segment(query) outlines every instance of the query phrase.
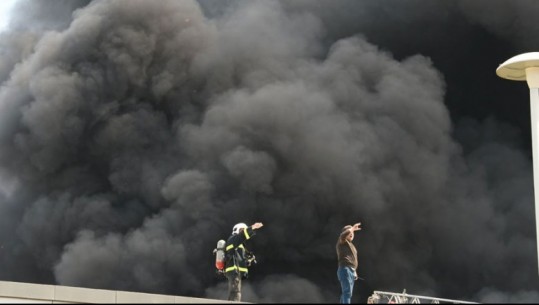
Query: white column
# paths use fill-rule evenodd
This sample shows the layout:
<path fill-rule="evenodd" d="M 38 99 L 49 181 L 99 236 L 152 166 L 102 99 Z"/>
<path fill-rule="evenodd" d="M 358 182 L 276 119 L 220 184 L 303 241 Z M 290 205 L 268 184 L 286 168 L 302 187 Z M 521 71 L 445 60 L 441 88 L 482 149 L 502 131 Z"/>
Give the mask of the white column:
<path fill-rule="evenodd" d="M 534 191 L 535 203 L 535 208 L 536 234 L 536 240 L 539 240 L 539 174 L 539 138 L 539 89 L 535 88 L 531 88 L 530 91 L 531 122 L 532 136 L 533 166 Z M 537 249 L 538 255 L 539 253 L 539 242 L 537 242 Z M 539 267 L 539 255 L 538 256 L 538 269 Z"/>
<path fill-rule="evenodd" d="M 532 142 L 533 170 L 534 189 L 535 207 L 536 237 L 537 242 L 538 264 L 539 269 L 539 145 L 539 80 L 539 68 L 534 67 L 532 68 L 527 68 L 526 71 L 527 82 L 530 89 L 530 99 L 531 121 Z"/>

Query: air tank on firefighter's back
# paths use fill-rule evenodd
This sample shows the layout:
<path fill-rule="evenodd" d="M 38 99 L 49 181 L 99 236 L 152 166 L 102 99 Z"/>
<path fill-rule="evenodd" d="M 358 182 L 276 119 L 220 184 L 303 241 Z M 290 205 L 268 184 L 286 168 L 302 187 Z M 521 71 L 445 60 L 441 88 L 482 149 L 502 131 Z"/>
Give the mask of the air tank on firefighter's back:
<path fill-rule="evenodd" d="M 226 242 L 224 240 L 220 240 L 217 242 L 217 246 L 215 250 L 214 248 L 214 253 L 216 257 L 215 260 L 215 266 L 218 272 L 222 272 L 224 271 L 225 261 L 225 246 Z"/>

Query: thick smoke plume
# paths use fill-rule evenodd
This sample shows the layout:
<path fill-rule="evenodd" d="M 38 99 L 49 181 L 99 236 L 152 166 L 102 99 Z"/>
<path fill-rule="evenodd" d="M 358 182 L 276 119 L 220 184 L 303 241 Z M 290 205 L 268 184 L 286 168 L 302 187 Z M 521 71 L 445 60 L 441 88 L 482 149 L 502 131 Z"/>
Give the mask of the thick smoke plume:
<path fill-rule="evenodd" d="M 226 282 L 215 277 L 212 252 L 217 240 L 228 237 L 234 223 L 262 221 L 265 225 L 247 246 L 256 252 L 259 263 L 243 286 L 243 300 L 254 302 L 335 302 L 340 292 L 336 276 L 335 241 L 343 225 L 361 221 L 364 228 L 357 236 L 361 281 L 357 282 L 354 301 L 365 301 L 373 289 L 484 302 L 535 301 L 539 300 L 531 160 L 519 115 L 500 114 L 510 95 L 484 90 L 495 81 L 494 69 L 514 51 L 534 46 L 535 23 L 523 18 L 537 10 L 530 1 L 407 1 L 390 6 L 386 1 L 126 1 L 46 1 L 19 0 L 13 11 L 9 28 L 0 33 L 0 207 L 1 279 L 9 280 L 226 299 Z M 467 95 L 469 75 L 457 78 L 456 60 L 470 64 L 464 73 L 493 75 Z M 494 55 L 472 59 L 491 41 L 501 41 L 513 47 L 489 63 Z M 489 96 L 501 101 L 485 112 Z M 522 117 L 529 120 L 525 102 Z"/>

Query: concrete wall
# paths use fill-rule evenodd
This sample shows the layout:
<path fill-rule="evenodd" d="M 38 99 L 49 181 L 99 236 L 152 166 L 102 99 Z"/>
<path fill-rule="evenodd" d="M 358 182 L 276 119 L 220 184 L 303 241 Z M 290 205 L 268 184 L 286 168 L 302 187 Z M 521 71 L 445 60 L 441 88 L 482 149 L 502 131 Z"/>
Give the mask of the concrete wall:
<path fill-rule="evenodd" d="M 0 303 L 45 303 L 49 304 L 86 303 L 173 303 L 191 304 L 198 303 L 236 303 L 231 301 L 188 297 L 131 292 L 96 289 L 53 285 L 48 285 L 24 283 L 16 282 L 0 281 Z"/>

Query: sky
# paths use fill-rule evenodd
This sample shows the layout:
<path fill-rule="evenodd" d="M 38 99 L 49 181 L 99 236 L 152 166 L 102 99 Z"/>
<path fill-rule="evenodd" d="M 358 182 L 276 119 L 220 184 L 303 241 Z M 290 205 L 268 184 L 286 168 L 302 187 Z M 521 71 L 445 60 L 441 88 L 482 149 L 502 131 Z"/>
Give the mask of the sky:
<path fill-rule="evenodd" d="M 265 224 L 245 246 L 255 252 L 258 261 L 243 284 L 242 301 L 265 303 L 335 303 L 339 298 L 335 244 L 343 226 L 361 221 L 363 228 L 354 239 L 359 255 L 358 280 L 355 284 L 353 302 L 364 302 L 376 290 L 487 303 L 538 303 L 539 285 L 530 134 L 529 92 L 525 83 L 501 79 L 494 73 L 500 64 L 517 54 L 539 50 L 536 0 L 419 0 L 251 1 L 237 0 L 161 1 L 17 0 L 0 35 L 0 243 L 0 280 L 226 299 L 226 281 L 215 275 L 213 250 L 218 240 L 227 238 L 236 222 Z"/>

